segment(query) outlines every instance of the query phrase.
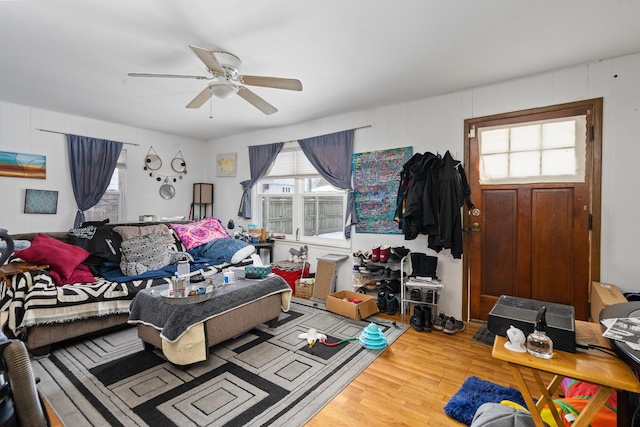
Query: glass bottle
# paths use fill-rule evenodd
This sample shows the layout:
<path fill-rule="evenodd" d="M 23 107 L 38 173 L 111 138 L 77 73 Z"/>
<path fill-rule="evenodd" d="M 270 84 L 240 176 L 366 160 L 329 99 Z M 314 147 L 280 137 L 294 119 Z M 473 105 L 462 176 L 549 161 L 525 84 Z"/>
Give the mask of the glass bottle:
<path fill-rule="evenodd" d="M 549 359 L 553 357 L 553 343 L 546 333 L 546 307 L 543 306 L 536 316 L 536 322 L 534 328 L 534 332 L 527 337 L 527 351 L 532 355 L 540 358 Z"/>

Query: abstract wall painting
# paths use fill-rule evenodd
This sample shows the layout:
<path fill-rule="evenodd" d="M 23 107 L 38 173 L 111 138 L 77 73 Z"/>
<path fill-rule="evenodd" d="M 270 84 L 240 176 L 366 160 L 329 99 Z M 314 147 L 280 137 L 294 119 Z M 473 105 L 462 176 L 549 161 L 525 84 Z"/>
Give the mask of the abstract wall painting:
<path fill-rule="evenodd" d="M 39 179 L 46 179 L 46 156 L 42 155 L 10 152 L 4 151 L 0 151 L 0 176 Z"/>
<path fill-rule="evenodd" d="M 356 210 L 356 232 L 361 233 L 392 234 L 402 234 L 394 218 L 396 207 L 397 193 L 400 181 L 400 173 L 404 165 L 412 157 L 412 147 L 401 148 L 359 153 L 354 153 L 352 157 L 353 181 Z"/>

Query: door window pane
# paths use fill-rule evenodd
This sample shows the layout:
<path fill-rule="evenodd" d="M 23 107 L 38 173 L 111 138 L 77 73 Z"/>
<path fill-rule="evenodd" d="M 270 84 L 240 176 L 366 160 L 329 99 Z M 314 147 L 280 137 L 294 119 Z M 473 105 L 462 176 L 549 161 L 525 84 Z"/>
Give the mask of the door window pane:
<path fill-rule="evenodd" d="M 584 182 L 586 166 L 586 115 L 580 115 L 532 122 L 524 124 L 506 125 L 482 128 L 478 129 L 480 157 L 480 184 L 517 184 L 543 182 Z"/>

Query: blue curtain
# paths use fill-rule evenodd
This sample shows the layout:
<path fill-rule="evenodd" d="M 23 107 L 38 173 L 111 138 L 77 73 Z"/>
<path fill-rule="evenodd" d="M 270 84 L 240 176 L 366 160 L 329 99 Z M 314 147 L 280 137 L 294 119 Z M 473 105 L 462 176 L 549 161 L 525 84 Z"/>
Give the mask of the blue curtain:
<path fill-rule="evenodd" d="M 255 184 L 259 180 L 264 176 L 282 148 L 284 143 L 278 143 L 268 144 L 257 146 L 249 146 L 249 158 L 251 179 L 240 182 L 243 188 L 243 192 L 238 212 L 238 216 L 247 219 L 251 219 L 251 189 Z"/>
<path fill-rule="evenodd" d="M 345 238 L 349 239 L 351 234 L 351 227 L 355 210 L 355 201 L 351 184 L 352 174 L 352 162 L 354 130 L 349 130 L 301 140 L 299 142 L 301 149 L 312 164 L 316 168 L 323 178 L 327 180 L 331 185 L 348 191 L 347 207 L 344 231 Z"/>
<path fill-rule="evenodd" d="M 67 139 L 67 144 L 70 167 L 70 172 L 73 190 L 78 209 L 74 223 L 74 228 L 79 227 L 84 221 L 84 211 L 96 205 L 101 199 L 108 187 L 119 157 L 123 144 L 118 142 L 68 134 Z"/>

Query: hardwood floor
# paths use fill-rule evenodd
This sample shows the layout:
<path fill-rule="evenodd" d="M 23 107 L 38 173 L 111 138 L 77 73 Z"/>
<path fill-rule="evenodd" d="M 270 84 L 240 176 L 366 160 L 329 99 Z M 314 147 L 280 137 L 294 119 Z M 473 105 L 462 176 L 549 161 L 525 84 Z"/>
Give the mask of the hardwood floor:
<path fill-rule="evenodd" d="M 314 417 L 305 426 L 405 426 L 464 426 L 445 415 L 443 408 L 467 377 L 474 376 L 506 386 L 517 387 L 511 372 L 505 363 L 492 359 L 490 346 L 472 341 L 472 337 L 482 324 L 466 323 L 465 331 L 451 336 L 435 330 L 429 333 L 416 331 L 411 327 L 389 347 L 360 375 Z M 399 316 L 383 316 L 400 322 Z M 536 384 L 531 376 L 526 379 L 529 384 Z"/>
<path fill-rule="evenodd" d="M 472 341 L 472 337 L 481 325 L 476 323 L 466 323 L 466 330 L 452 336 L 435 330 L 429 333 L 416 331 L 410 328 L 389 347 L 352 382 L 314 417 L 305 425 L 309 427 L 320 426 L 441 426 L 464 426 L 445 415 L 443 408 L 450 398 L 460 387 L 467 377 L 474 376 L 506 386 L 517 387 L 507 365 L 491 358 L 491 347 Z M 62 423 L 49 411 L 53 427 L 63 427 Z M 385 319 L 401 322 L 400 315 L 392 316 L 377 314 Z M 535 384 L 533 377 L 527 377 L 528 383 Z"/>

